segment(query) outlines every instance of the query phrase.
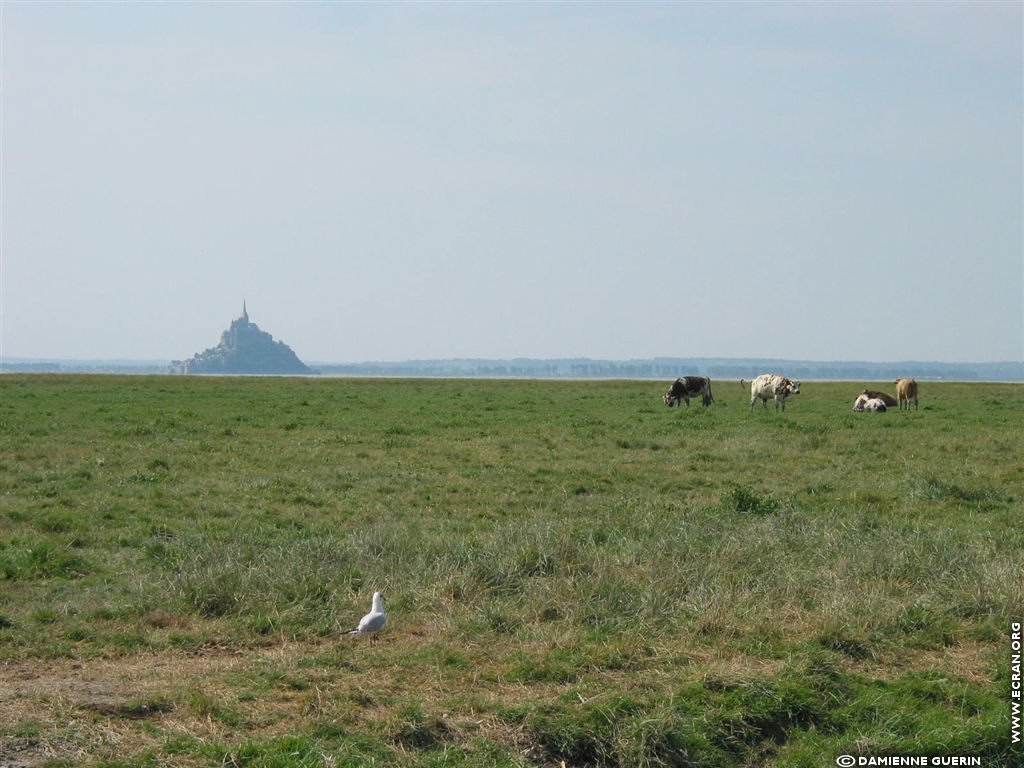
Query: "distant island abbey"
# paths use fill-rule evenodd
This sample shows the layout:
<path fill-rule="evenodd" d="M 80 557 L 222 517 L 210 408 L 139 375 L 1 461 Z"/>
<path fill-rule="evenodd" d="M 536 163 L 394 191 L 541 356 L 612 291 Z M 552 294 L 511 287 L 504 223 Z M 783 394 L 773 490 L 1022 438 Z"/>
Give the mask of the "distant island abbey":
<path fill-rule="evenodd" d="M 316 374 L 314 370 L 305 365 L 288 345 L 281 341 L 274 341 L 273 337 L 250 321 L 244 301 L 241 317 L 232 321 L 230 327 L 222 333 L 219 345 L 204 351 L 187 360 L 172 361 L 169 372 L 179 374 L 258 374 L 301 375 Z"/>

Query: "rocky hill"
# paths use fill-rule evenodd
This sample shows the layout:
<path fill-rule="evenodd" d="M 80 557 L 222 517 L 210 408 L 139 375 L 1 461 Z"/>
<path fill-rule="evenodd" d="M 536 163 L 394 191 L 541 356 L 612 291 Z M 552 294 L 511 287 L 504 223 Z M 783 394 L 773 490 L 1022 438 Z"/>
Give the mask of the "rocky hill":
<path fill-rule="evenodd" d="M 317 373 L 302 362 L 288 345 L 281 341 L 274 341 L 273 337 L 250 321 L 244 303 L 243 312 L 222 335 L 219 345 L 197 354 L 191 359 L 172 362 L 169 372 L 183 374 L 250 374 L 305 375 Z"/>

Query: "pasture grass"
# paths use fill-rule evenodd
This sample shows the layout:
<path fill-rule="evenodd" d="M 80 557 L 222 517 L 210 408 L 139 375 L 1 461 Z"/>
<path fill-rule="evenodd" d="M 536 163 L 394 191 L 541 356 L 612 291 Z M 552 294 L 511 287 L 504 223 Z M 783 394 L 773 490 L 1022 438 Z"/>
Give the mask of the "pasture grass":
<path fill-rule="evenodd" d="M 667 409 L 659 398 L 668 383 L 65 376 L 0 377 L 0 760 L 34 765 L 457 766 L 820 766 L 840 755 L 981 755 L 986 766 L 1019 764 L 1009 741 L 1008 624 L 1024 615 L 1021 442 L 1024 390 L 1020 385 L 922 383 L 920 411 L 854 415 L 851 401 L 868 383 L 807 383 L 783 413 L 749 407 L 739 382 L 715 381 L 716 406 Z M 379 639 L 354 641 L 340 635 L 365 613 L 373 590 L 385 593 L 391 623 Z"/>

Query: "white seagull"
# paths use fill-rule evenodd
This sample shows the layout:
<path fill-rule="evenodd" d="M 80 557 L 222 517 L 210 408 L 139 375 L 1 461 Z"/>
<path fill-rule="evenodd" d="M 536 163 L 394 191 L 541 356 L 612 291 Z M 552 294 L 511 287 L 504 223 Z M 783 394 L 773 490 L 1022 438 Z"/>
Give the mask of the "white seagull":
<path fill-rule="evenodd" d="M 356 628 L 348 631 L 344 634 L 357 636 L 365 634 L 374 635 L 382 629 L 387 622 L 387 615 L 383 609 L 382 596 L 380 592 L 376 592 L 373 594 L 371 611 L 362 618 Z"/>

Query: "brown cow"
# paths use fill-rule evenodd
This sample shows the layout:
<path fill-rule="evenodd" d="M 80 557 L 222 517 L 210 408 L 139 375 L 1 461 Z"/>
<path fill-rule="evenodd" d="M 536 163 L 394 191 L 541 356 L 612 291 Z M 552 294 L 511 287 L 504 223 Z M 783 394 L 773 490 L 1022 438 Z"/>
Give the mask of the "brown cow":
<path fill-rule="evenodd" d="M 909 412 L 911 399 L 913 401 L 915 410 L 918 410 L 918 391 L 917 382 L 912 378 L 902 378 L 895 381 L 899 409 L 904 410 L 904 404 Z"/>
<path fill-rule="evenodd" d="M 894 397 L 884 392 L 865 389 L 862 394 L 867 397 L 867 399 L 881 399 L 887 407 L 893 407 L 898 405 L 898 400 Z"/>

